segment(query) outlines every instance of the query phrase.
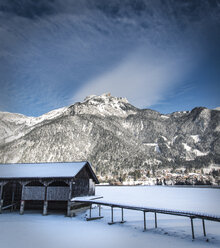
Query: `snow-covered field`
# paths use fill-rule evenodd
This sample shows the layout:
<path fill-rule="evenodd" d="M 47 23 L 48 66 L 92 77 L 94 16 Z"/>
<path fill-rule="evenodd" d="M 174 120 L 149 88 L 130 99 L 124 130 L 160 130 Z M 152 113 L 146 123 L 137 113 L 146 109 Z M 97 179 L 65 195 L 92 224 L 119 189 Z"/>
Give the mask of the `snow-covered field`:
<path fill-rule="evenodd" d="M 49 216 L 42 216 L 40 211 L 32 212 L 28 211 L 22 216 L 17 213 L 12 213 L 8 212 L 0 215 L 0 248 L 44 248 L 48 247 L 57 248 L 63 247 L 68 248 L 83 248 L 92 247 L 101 248 L 148 247 L 152 248 L 157 247 L 169 248 L 176 247 L 180 248 L 184 247 L 220 247 L 220 223 L 210 222 L 206 222 L 207 237 L 203 238 L 202 225 L 201 220 L 194 220 L 195 234 L 196 239 L 192 242 L 191 233 L 190 219 L 188 218 L 165 215 L 158 215 L 158 228 L 154 229 L 154 216 L 150 213 L 146 213 L 147 221 L 147 231 L 143 233 L 143 213 L 130 210 L 124 210 L 126 223 L 122 224 L 108 225 L 107 222 L 110 221 L 110 207 L 102 207 L 102 212 L 104 219 L 86 222 L 85 217 L 88 212 L 84 212 L 73 218 L 64 217 L 64 213 L 53 213 L 49 211 Z M 220 215 L 220 189 L 198 188 L 187 188 L 140 186 L 118 187 L 109 187 L 101 186 L 96 188 L 96 195 L 104 195 L 104 200 L 108 200 L 117 202 L 156 207 L 183 210 L 188 210 L 213 214 Z M 120 220 L 121 210 L 114 209 L 114 216 L 115 220 Z M 98 215 L 98 208 L 94 207 L 92 214 L 93 216 Z"/>

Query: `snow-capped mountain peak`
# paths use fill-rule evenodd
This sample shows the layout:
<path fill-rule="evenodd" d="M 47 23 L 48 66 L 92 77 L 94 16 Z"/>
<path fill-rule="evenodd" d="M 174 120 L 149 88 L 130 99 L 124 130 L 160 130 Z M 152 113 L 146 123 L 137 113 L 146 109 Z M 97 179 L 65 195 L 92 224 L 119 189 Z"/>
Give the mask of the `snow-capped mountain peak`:
<path fill-rule="evenodd" d="M 109 93 L 105 93 L 99 96 L 93 95 L 91 95 L 86 97 L 82 103 L 78 103 L 71 106 L 75 113 L 80 114 L 89 114 L 93 115 L 95 114 L 103 116 L 107 115 L 110 116 L 114 116 L 125 117 L 129 115 L 129 114 L 133 114 L 136 113 L 136 108 L 130 104 L 126 98 L 118 97 L 114 97 Z"/>

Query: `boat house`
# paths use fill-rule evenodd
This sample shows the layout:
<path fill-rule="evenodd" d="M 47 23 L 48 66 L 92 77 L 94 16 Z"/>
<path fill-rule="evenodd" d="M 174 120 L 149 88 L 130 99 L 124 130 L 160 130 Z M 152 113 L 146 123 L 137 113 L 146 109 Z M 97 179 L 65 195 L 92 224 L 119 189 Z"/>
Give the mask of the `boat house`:
<path fill-rule="evenodd" d="M 74 212 L 74 203 L 70 201 L 74 197 L 95 195 L 95 184 L 99 183 L 98 179 L 93 171 L 89 162 L 85 161 L 86 162 L 65 162 L 51 163 L 7 164 L 0 164 L 0 213 L 5 209 L 11 208 L 11 210 L 20 209 L 20 214 L 23 214 L 25 208 L 42 208 L 43 212 L 43 215 L 47 215 L 48 209 L 61 209 L 65 208 L 67 211 L 67 216 L 72 216 Z"/>

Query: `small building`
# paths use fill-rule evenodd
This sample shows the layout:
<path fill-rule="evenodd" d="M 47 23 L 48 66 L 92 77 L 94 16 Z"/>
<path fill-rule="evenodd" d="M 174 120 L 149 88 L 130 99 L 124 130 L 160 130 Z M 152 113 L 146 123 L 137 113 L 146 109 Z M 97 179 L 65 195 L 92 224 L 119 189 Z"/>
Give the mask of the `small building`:
<path fill-rule="evenodd" d="M 70 201 L 74 197 L 95 195 L 95 184 L 99 183 L 98 179 L 93 171 L 89 162 L 85 161 L 86 162 L 62 162 L 52 163 L 6 164 L 0 164 L 0 214 L 4 208 L 5 209 L 11 208 L 11 210 L 19 208 L 20 210 L 20 214 L 23 214 L 25 208 L 43 208 L 43 215 L 47 215 L 48 209 L 56 209 L 63 208 L 67 209 L 67 216 L 73 216 L 74 203 Z"/>

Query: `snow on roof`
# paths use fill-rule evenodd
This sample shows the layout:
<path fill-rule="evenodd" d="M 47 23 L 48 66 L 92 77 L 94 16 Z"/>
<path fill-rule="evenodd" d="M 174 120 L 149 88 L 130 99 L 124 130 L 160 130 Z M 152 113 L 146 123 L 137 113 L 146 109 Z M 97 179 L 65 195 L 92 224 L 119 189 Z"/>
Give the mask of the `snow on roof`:
<path fill-rule="evenodd" d="M 21 164 L 23 163 L 15 164 L 0 164 L 0 178 L 54 178 L 68 178 L 76 176 L 83 167 L 87 164 L 90 167 L 92 174 L 96 175 L 93 173 L 89 163 L 85 161 L 83 162 L 67 162 L 45 163 L 37 163 Z"/>

